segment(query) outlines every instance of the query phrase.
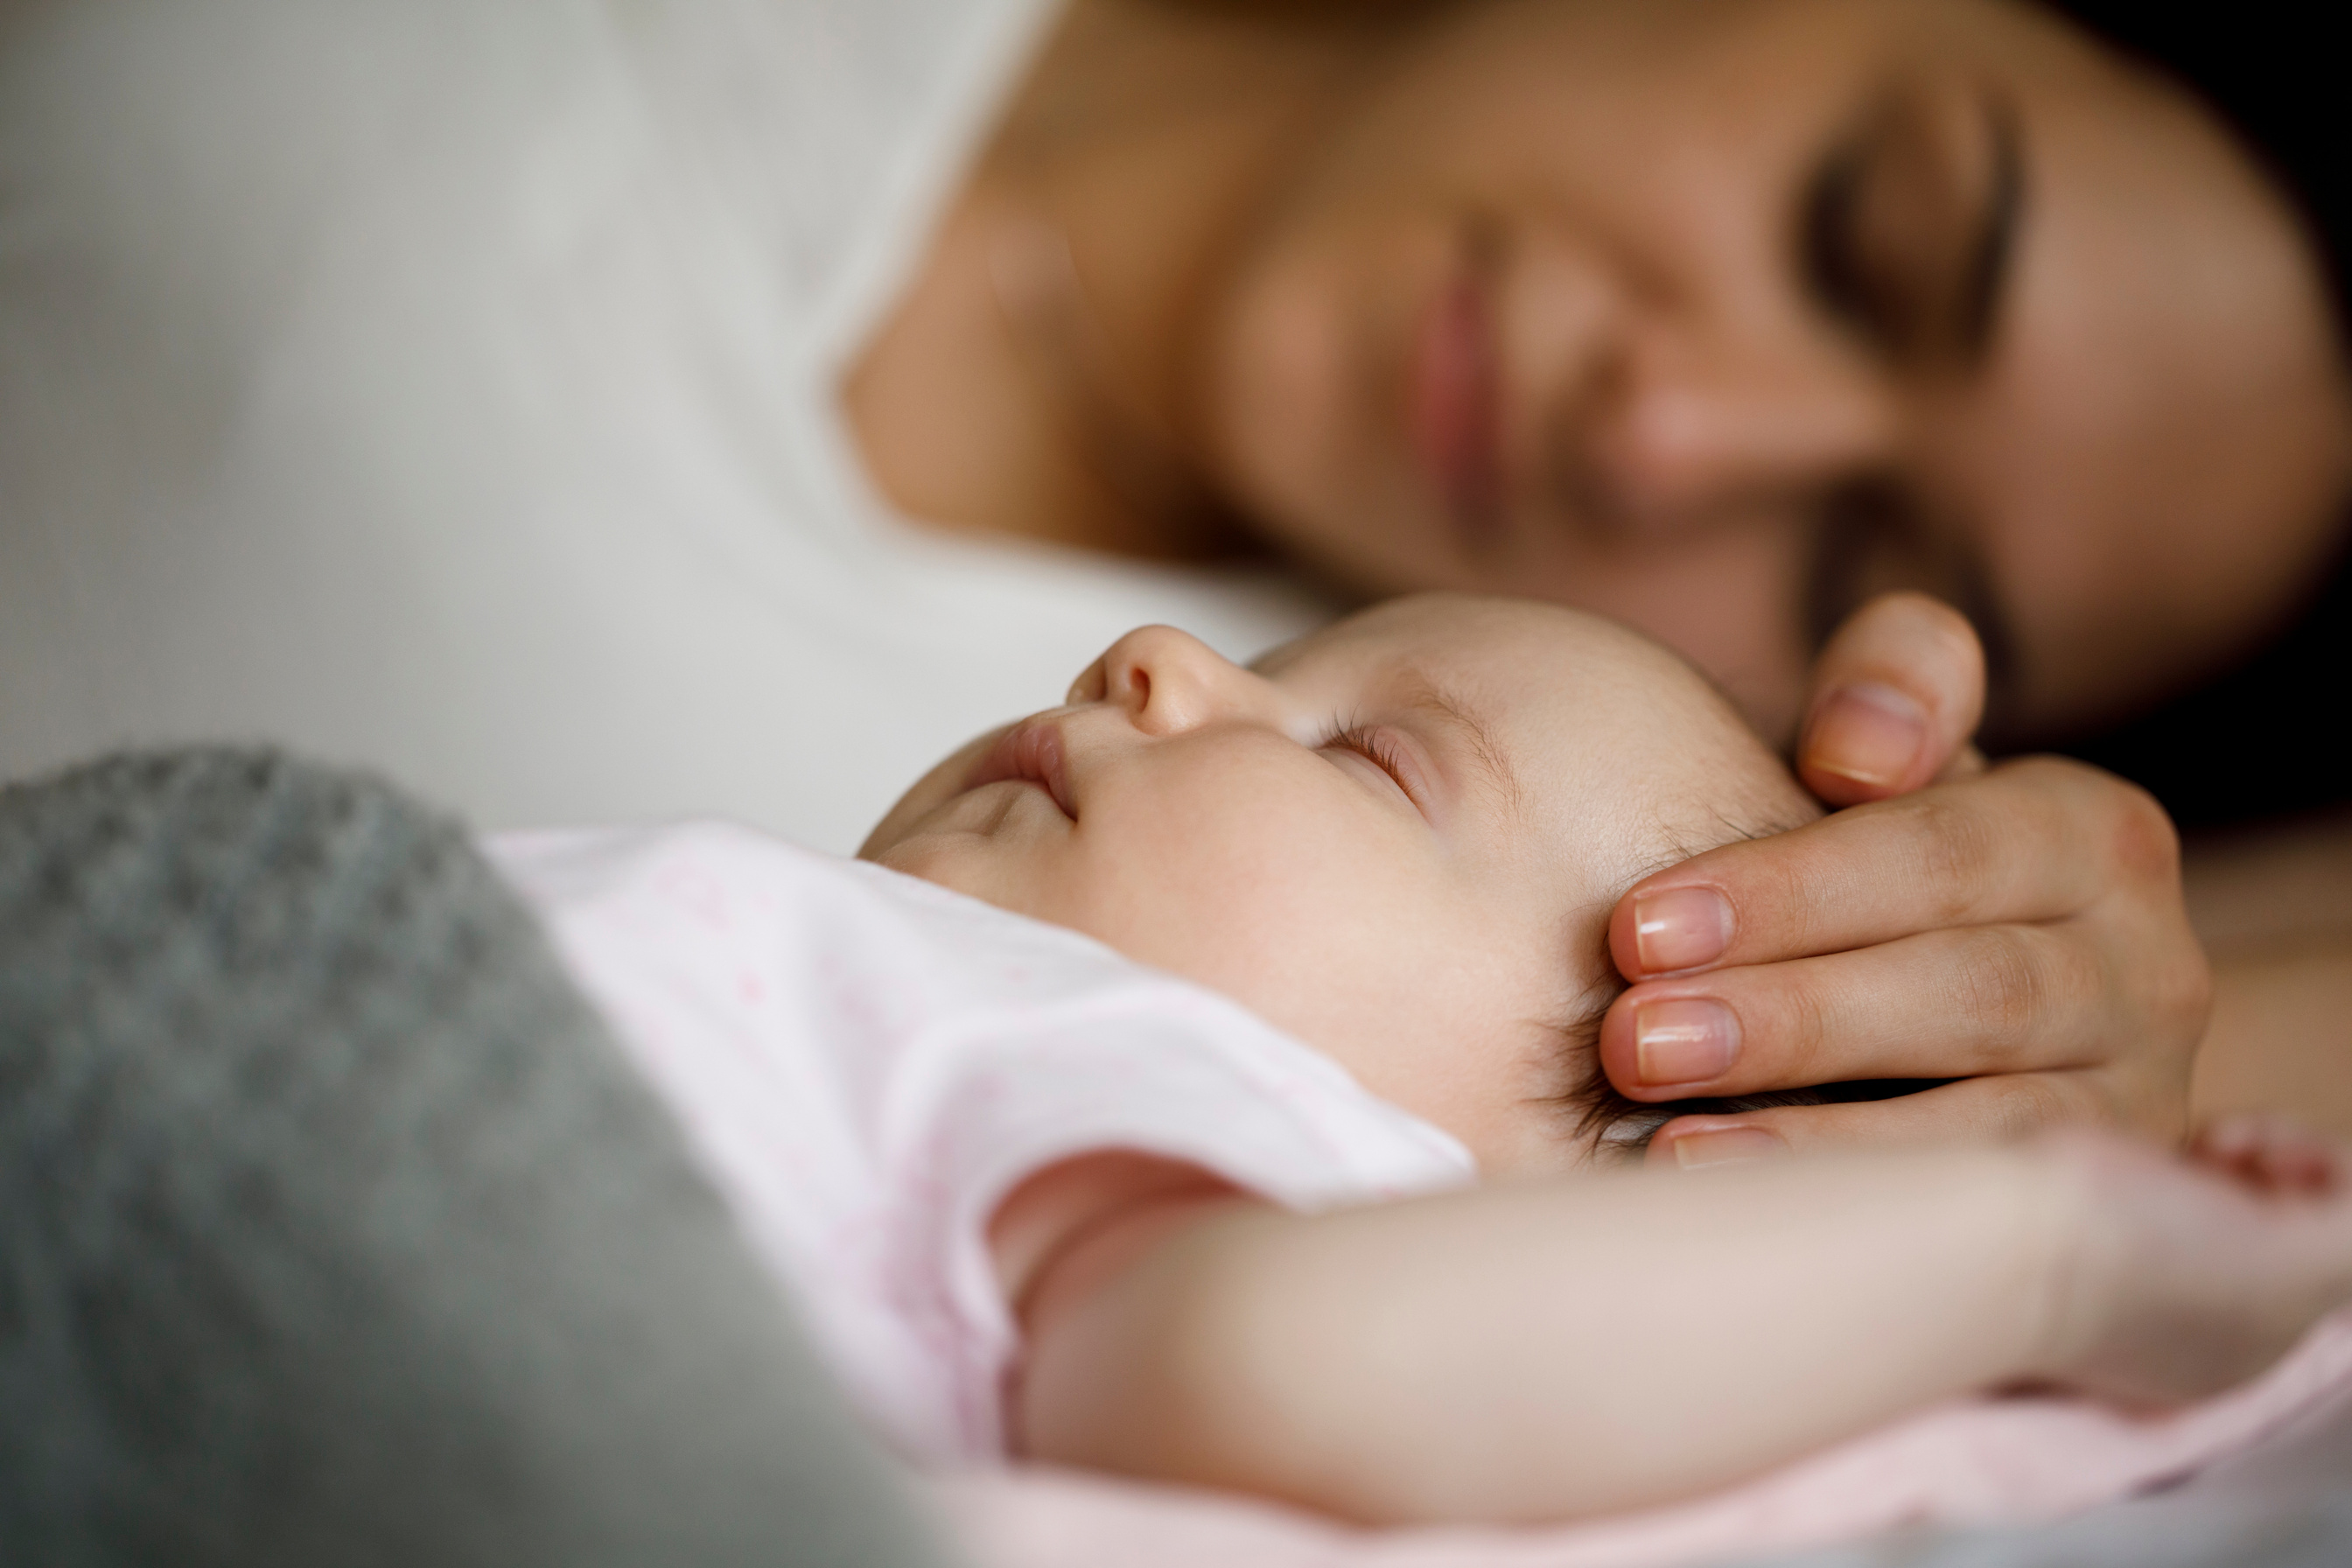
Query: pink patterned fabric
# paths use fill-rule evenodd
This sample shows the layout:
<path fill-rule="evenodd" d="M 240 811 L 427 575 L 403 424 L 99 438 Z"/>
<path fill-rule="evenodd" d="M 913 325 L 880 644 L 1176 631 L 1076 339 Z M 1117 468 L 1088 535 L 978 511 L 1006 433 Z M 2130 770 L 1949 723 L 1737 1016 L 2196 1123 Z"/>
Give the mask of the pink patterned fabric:
<path fill-rule="evenodd" d="M 655 828 L 499 836 L 486 847 L 497 866 L 536 908 L 568 967 L 679 1121 L 754 1250 L 786 1284 L 818 1346 L 864 1412 L 906 1456 L 925 1463 L 989 1463 L 1003 1452 L 1001 1388 L 1019 1343 L 985 1244 L 985 1226 L 1003 1197 L 1028 1175 L 1074 1153 L 1106 1148 L 1140 1149 L 1194 1163 L 1283 1206 L 1306 1211 L 1466 1184 L 1475 1173 L 1468 1152 L 1449 1135 L 1369 1093 L 1337 1065 L 1212 991 L 1137 964 L 1093 941 L 882 868 L 810 852 L 731 824 L 692 823 Z"/>
<path fill-rule="evenodd" d="M 1361 1531 L 1250 1500 L 1051 1471 L 1003 1469 L 998 1392 L 1018 1344 L 985 1256 L 986 1216 L 1022 1176 L 1080 1149 L 1134 1146 L 1191 1160 L 1275 1201 L 1303 1210 L 1455 1184 L 1470 1178 L 1468 1156 L 1451 1138 L 1366 1093 L 1332 1063 L 1209 991 L 1139 967 L 1089 940 L 875 868 L 811 854 L 741 827 L 703 823 L 647 830 L 507 836 L 490 844 L 493 858 L 541 912 L 562 956 L 686 1127 L 755 1248 L 793 1289 L 815 1337 L 867 1414 L 919 1463 L 956 1468 L 934 1485 L 981 1568 L 1649 1568 L 1805 1548 L 1909 1525 L 2022 1522 L 2047 1519 L 2179 1478 L 2352 1395 L 2352 1311 L 2326 1321 L 2273 1372 L 2238 1391 L 2169 1415 L 2137 1419 L 2080 1400 L 1968 1400 L 1928 1411 L 1724 1492 L 1675 1507 L 1552 1529 Z"/>
<path fill-rule="evenodd" d="M 1253 1500 L 1041 1469 L 944 1478 L 933 1483 L 936 1496 L 979 1568 L 1655 1568 L 1802 1550 L 1906 1526 L 2020 1524 L 2042 1521 L 2175 1480 L 2262 1441 L 2305 1426 L 2352 1402 L 2352 1310 L 2326 1321 L 2270 1373 L 2240 1389 L 2176 1413 L 2137 1418 L 2076 1398 L 1975 1399 L 1937 1407 L 1733 1489 L 1670 1508 L 1546 1529 L 1423 1529 L 1367 1532 Z"/>

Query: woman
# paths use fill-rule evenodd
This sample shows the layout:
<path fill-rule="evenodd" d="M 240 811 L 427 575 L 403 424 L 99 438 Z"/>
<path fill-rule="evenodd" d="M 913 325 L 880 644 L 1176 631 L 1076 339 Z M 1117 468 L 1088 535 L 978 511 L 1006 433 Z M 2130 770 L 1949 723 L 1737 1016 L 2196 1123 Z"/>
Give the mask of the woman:
<path fill-rule="evenodd" d="M 2213 673 L 2293 610 L 2338 549 L 2352 417 L 2328 287 L 2293 203 L 2205 107 L 2042 13 L 1980 5 L 1429 5 L 1408 50 L 1384 27 L 1300 26 L 1269 47 L 1263 29 L 1146 6 L 1076 8 L 1004 118 L 907 297 L 853 370 L 848 402 L 873 470 L 910 515 L 1105 549 L 1192 557 L 1236 540 L 1273 543 L 1362 593 L 1434 584 L 1546 595 L 1618 614 L 1690 653 L 1772 734 L 1797 730 L 1811 658 L 1874 588 L 1920 587 L 1966 609 L 1987 641 L 1998 730 L 2011 744 L 2077 735 Z M 2102 902 L 2032 876 L 1930 894 L 1976 911 L 1978 961 L 2006 979 L 1958 1006 L 1904 943 L 1908 915 L 1802 939 L 1784 925 L 1725 957 L 1701 944 L 1677 963 L 1873 946 L 1798 983 L 1790 969 L 1640 991 L 1620 1006 L 1607 1047 L 1619 1085 L 1636 1089 L 1645 1012 L 1659 1047 L 1698 1030 L 1732 1075 L 1665 1079 L 1657 1097 L 1832 1077 L 1943 1075 L 2017 1050 L 2014 1009 L 2043 1008 L 2042 1041 L 2083 1052 L 2117 973 L 2182 960 L 2137 921 L 2098 959 L 2080 933 Z M 1925 781 L 1938 700 L 1873 642 L 1935 632 L 1858 626 L 1841 652 L 1881 679 L 1820 679 L 1805 748 L 1824 796 L 1843 804 Z M 2032 828 L 2049 812 L 2093 843 L 2130 821 L 2122 798 L 2054 773 L 2034 792 L 2017 776 L 1948 796 L 2017 858 L 2082 872 Z M 1977 1081 L 1845 1119 L 1892 1132 L 1941 1100 L 2017 1115 L 2025 1084 Z M 2008 951 L 1989 926 L 2032 909 L 2058 951 Z M 2198 1005 L 2187 979 L 2132 1025 L 2160 1036 Z M 2040 1077 L 2033 1116 L 2084 1099 L 2081 1072 Z M 1713 1137 L 1717 1150 L 1774 1146 L 1753 1126 Z M 1794 845 L 1772 847 L 1776 885 L 1799 868 Z M 2118 1110 L 2136 1099 L 2109 1081 L 2090 1091 Z"/>
<path fill-rule="evenodd" d="M 1973 642 L 1947 613 L 1875 589 L 1918 586 L 1969 609 L 1984 635 L 2000 732 L 2035 740 L 2097 724 L 2209 674 L 2285 615 L 2331 552 L 2352 426 L 2325 281 L 2292 205 L 2206 110 L 2047 15 L 1981 0 L 1740 0 L 1282 8 L 1152 3 L 573 7 L 487 18 L 458 4 L 343 8 L 226 0 L 207 7 L 19 7 L 0 56 L 0 142 L 21 174 L 0 232 L 7 265 L 0 766 L 14 773 L 116 740 L 253 731 L 380 763 L 497 822 L 722 806 L 835 840 L 939 735 L 1028 706 L 1072 647 L 1141 619 L 1181 620 L 1244 652 L 1318 615 L 1291 592 L 1201 574 L 1269 550 L 1349 595 L 1438 584 L 1554 595 L 1631 619 L 1697 658 L 1844 805 L 1961 773 L 1985 692 Z M 1774 1111 L 1661 1142 L 1693 1163 L 1806 1142 L 2096 1114 L 2176 1131 L 2206 997 L 2159 816 L 2106 775 L 2046 762 L 2011 768 L 1661 873 L 1620 910 L 1621 1001 L 1603 1049 L 1620 1086 L 1653 1100 L 1857 1079 L 1993 1073 L 1893 1102 Z M 1710 1079 L 1643 1082 L 1677 1030 L 1731 1063 Z M 948 659 L 973 621 L 1003 630 L 1000 659 Z"/>

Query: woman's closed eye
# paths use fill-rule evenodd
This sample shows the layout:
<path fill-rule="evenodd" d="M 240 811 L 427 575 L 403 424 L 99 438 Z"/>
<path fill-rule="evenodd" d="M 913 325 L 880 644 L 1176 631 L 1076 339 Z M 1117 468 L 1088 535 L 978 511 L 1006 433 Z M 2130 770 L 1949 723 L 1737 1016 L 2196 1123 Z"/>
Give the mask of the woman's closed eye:
<path fill-rule="evenodd" d="M 1900 362 L 1933 362 L 1980 353 L 1995 313 L 2014 233 L 2021 180 L 2015 127 L 2005 101 L 1972 92 L 1916 90 L 1898 94 L 1826 158 L 1804 192 L 1800 226 L 1800 265 L 1808 289 L 1832 315 Z"/>

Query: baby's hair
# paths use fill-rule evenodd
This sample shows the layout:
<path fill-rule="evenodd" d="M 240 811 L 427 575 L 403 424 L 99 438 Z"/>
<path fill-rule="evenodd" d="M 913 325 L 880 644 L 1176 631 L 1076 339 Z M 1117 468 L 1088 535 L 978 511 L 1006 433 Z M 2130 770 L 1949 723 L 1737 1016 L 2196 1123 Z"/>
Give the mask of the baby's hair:
<path fill-rule="evenodd" d="M 1784 1106 L 1806 1106 L 1888 1098 L 1928 1086 L 1933 1080 L 1874 1080 L 1737 1096 L 1697 1098 L 1664 1103 L 1637 1102 L 1616 1089 L 1601 1067 L 1599 1038 L 1606 1012 L 1629 986 L 1615 971 L 1604 921 L 1587 973 L 1599 976 L 1577 999 L 1566 1018 L 1550 1026 L 1573 1082 L 1555 1101 L 1573 1119 L 1571 1136 L 1598 1158 L 1629 1158 L 1643 1152 L 1658 1130 L 1675 1117 L 1696 1114 L 1734 1115 Z M 1675 847 L 1639 870 L 1626 886 L 1724 843 L 1767 837 L 1801 826 L 1813 818 L 1759 817 L 1742 822 L 1717 811 L 1719 830 L 1713 842 L 1694 847 L 1661 824 L 1660 837 Z"/>
<path fill-rule="evenodd" d="M 1846 1092 L 1869 1087 L 1857 1085 L 1767 1092 L 1742 1096 L 1707 1097 L 1661 1103 L 1635 1101 L 1616 1089 L 1601 1068 L 1598 1050 L 1601 1023 L 1610 1005 L 1627 988 L 1622 980 L 1594 987 L 1601 994 L 1596 1004 L 1558 1027 L 1563 1053 L 1576 1081 L 1557 1101 L 1574 1120 L 1570 1136 L 1598 1158 L 1630 1157 L 1643 1152 L 1659 1129 L 1676 1117 L 1693 1114 L 1737 1114 L 1775 1107 L 1825 1104 L 1841 1099 L 1875 1097 Z"/>

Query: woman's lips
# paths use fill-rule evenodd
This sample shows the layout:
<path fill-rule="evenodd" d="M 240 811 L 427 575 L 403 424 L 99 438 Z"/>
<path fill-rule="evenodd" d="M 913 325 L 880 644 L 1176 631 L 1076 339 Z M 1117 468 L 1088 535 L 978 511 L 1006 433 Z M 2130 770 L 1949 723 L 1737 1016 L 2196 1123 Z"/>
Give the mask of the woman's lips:
<path fill-rule="evenodd" d="M 1065 747 L 1059 727 L 1050 717 L 1035 716 L 1010 727 L 982 756 L 962 786 L 965 793 L 998 782 L 1014 781 L 1036 784 L 1046 791 L 1067 818 L 1075 822 L 1076 815 L 1067 779 Z"/>
<path fill-rule="evenodd" d="M 1416 342 L 1412 366 L 1410 423 L 1413 446 L 1468 542 L 1475 547 L 1492 542 L 1499 528 L 1502 502 L 1497 447 L 1497 371 L 1492 319 L 1485 279 L 1474 261 L 1464 261 L 1427 311 Z"/>

